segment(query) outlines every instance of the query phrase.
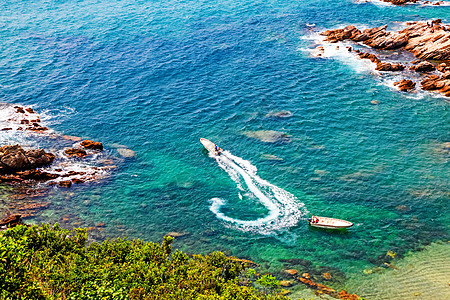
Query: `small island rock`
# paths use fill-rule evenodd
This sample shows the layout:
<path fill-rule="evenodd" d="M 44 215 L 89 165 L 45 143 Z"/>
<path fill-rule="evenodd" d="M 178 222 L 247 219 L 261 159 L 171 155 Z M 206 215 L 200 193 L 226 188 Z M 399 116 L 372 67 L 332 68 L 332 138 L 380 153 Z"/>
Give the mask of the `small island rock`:
<path fill-rule="evenodd" d="M 403 79 L 399 81 L 394 83 L 394 86 L 397 86 L 400 91 L 402 91 L 406 92 L 415 88 L 413 87 L 417 84 L 410 80 Z"/>
<path fill-rule="evenodd" d="M 87 149 L 102 150 L 103 150 L 103 146 L 102 143 L 93 141 L 91 140 L 85 140 L 81 142 L 81 146 L 82 146 Z"/>

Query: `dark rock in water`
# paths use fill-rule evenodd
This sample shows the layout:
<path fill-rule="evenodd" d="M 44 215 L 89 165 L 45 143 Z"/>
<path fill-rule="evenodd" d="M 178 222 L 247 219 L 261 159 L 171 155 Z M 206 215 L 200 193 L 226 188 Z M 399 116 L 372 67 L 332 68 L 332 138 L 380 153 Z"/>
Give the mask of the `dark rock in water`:
<path fill-rule="evenodd" d="M 417 0 L 383 0 L 381 1 L 391 3 L 398 6 L 404 5 L 410 3 L 415 3 L 419 1 Z"/>
<path fill-rule="evenodd" d="M 379 64 L 381 61 L 376 55 L 369 53 L 361 52 L 357 52 L 358 56 L 362 59 L 369 59 L 371 62 Z"/>
<path fill-rule="evenodd" d="M 21 146 L 17 145 L 8 145 L 6 146 L 0 147 L 0 173 L 7 173 L 20 171 L 25 170 L 33 169 L 42 166 L 50 164 L 55 159 L 55 155 L 50 153 L 46 153 L 43 149 L 25 151 Z"/>
<path fill-rule="evenodd" d="M 76 148 L 70 148 L 72 149 L 67 149 L 64 151 L 66 155 L 71 156 L 75 156 L 81 158 L 81 157 L 85 157 L 87 154 L 87 152 L 85 150 Z"/>
<path fill-rule="evenodd" d="M 25 114 L 25 111 L 23 107 L 20 107 L 16 106 L 15 109 L 16 107 L 16 112 L 19 113 Z"/>
<path fill-rule="evenodd" d="M 376 70 L 381 71 L 400 71 L 404 70 L 405 66 L 400 64 L 393 64 L 386 62 L 379 62 L 378 64 L 377 62 Z"/>
<path fill-rule="evenodd" d="M 45 181 L 57 178 L 59 177 L 59 175 L 50 173 L 44 171 L 38 170 L 27 170 L 25 171 L 17 172 L 16 175 L 23 179 L 41 181 Z"/>
<path fill-rule="evenodd" d="M 410 66 L 410 70 L 412 70 L 418 72 L 428 72 L 433 71 L 436 69 L 434 65 L 432 63 L 425 61 L 423 61 L 419 63 L 418 64 L 411 67 Z"/>
<path fill-rule="evenodd" d="M 102 150 L 103 150 L 103 146 L 102 143 L 93 141 L 91 140 L 83 140 L 85 141 L 81 142 L 81 146 L 82 146 L 87 149 Z"/>
<path fill-rule="evenodd" d="M 72 179 L 72 183 L 76 184 L 80 184 L 85 182 L 85 180 L 77 178 L 73 178 L 75 179 Z"/>
<path fill-rule="evenodd" d="M 393 85 L 398 87 L 400 91 L 404 91 L 405 92 L 414 89 L 414 88 L 416 84 L 410 80 L 402 79 L 403 80 L 393 83 L 395 84 Z"/>
<path fill-rule="evenodd" d="M 18 225 L 23 224 L 20 214 L 14 214 L 12 215 L 8 215 L 4 217 L 4 218 L 0 220 L 0 228 L 14 227 L 14 226 Z"/>
<path fill-rule="evenodd" d="M 67 181 L 60 181 L 59 184 L 61 187 L 67 187 L 67 188 L 71 187 L 72 183 L 70 180 L 65 180 Z"/>

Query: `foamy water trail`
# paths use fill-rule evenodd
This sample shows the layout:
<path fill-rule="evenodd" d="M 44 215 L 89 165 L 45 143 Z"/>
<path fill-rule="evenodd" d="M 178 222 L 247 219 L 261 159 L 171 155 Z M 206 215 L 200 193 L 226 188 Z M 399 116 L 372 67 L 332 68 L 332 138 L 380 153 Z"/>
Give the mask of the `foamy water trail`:
<path fill-rule="evenodd" d="M 216 160 L 219 166 L 227 172 L 236 185 L 239 190 L 259 201 L 268 211 L 266 216 L 253 220 L 242 220 L 230 217 L 221 212 L 221 208 L 227 204 L 225 200 L 218 198 L 211 199 L 211 204 L 210 209 L 218 218 L 243 231 L 252 231 L 267 235 L 296 225 L 299 219 L 303 217 L 308 212 L 304 206 L 294 195 L 272 184 L 256 175 L 257 168 L 247 161 L 233 155 L 226 150 L 221 156 L 213 156 Z M 243 195 L 239 192 L 239 199 Z"/>

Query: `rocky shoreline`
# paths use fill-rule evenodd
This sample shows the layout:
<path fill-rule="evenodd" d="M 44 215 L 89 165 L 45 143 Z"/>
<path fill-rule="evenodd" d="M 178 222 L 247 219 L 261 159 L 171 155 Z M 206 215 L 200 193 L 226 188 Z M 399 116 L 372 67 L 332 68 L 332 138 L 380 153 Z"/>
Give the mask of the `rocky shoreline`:
<path fill-rule="evenodd" d="M 375 53 L 370 53 L 357 49 L 355 50 L 351 47 L 347 47 L 349 51 L 354 53 L 362 59 L 368 59 L 376 65 L 375 70 L 385 72 L 395 72 L 408 76 L 408 73 L 414 72 L 420 76 L 420 89 L 427 91 L 436 91 L 446 97 L 450 97 L 450 26 L 443 24 L 440 19 L 429 22 L 410 22 L 406 24 L 406 28 L 397 32 L 389 32 L 386 25 L 361 31 L 352 25 L 340 29 L 328 30 L 321 33 L 326 43 L 334 43 L 346 41 L 351 41 L 356 46 L 363 44 L 373 50 Z M 376 51 L 383 51 L 383 55 L 390 53 L 398 52 L 398 50 L 411 52 L 417 59 L 412 61 L 396 62 L 382 61 L 376 53 Z M 417 84 L 410 79 L 403 79 L 394 83 L 401 92 L 414 91 Z M 322 56 L 324 49 L 322 45 L 316 48 L 319 52 L 317 56 Z"/>
<path fill-rule="evenodd" d="M 69 188 L 74 184 L 80 184 L 86 182 L 95 181 L 106 176 L 115 166 L 114 158 L 103 153 L 103 145 L 99 142 L 84 140 L 78 137 L 61 135 L 54 132 L 43 124 L 40 117 L 32 108 L 7 104 L 2 104 L 1 108 L 4 117 L 0 122 L 0 131 L 3 137 L 0 147 L 0 183 L 7 192 L 3 201 L 2 209 L 8 214 L 19 214 L 24 218 L 33 216 L 39 211 L 49 207 L 50 203 L 43 199 L 52 191 L 51 187 L 56 185 L 62 188 Z M 44 144 L 48 150 L 32 146 Z"/>
<path fill-rule="evenodd" d="M 382 2 L 389 3 L 397 6 L 401 6 L 411 4 L 431 5 L 435 6 L 439 6 L 445 4 L 445 2 L 443 1 L 430 1 L 412 0 L 379 0 Z"/>

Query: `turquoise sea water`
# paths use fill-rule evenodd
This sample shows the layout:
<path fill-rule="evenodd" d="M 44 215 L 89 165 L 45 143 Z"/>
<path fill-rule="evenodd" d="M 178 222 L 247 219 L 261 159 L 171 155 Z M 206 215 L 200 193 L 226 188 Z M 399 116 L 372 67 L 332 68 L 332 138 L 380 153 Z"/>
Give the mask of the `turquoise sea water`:
<path fill-rule="evenodd" d="M 0 4 L 0 102 L 30 106 L 46 116 L 42 120 L 56 132 L 101 141 L 108 156 L 120 158 L 116 144 L 124 145 L 137 153 L 134 158 L 116 159 L 117 167 L 106 179 L 65 189 L 53 188 L 43 200 L 52 204 L 29 222 L 61 222 L 65 217 L 86 227 L 105 221 L 105 230 L 95 233 L 99 239 L 122 236 L 157 241 L 170 231 L 188 233 L 174 244 L 186 252 L 206 253 L 218 249 L 236 256 L 250 258 L 260 263 L 262 268 L 276 273 L 288 264 L 279 260 L 297 258 L 311 261 L 313 266 L 324 266 L 350 274 L 377 265 L 377 258 L 391 251 L 401 254 L 437 240 L 449 239 L 448 201 L 450 197 L 449 155 L 438 151 L 440 144 L 450 141 L 450 105 L 443 97 L 427 94 L 405 95 L 389 87 L 384 79 L 370 72 L 365 64 L 348 56 L 315 58 L 311 54 L 318 31 L 353 24 L 366 28 L 388 24 L 395 29 L 402 22 L 440 18 L 450 23 L 449 7 L 394 6 L 350 1 L 307 1 L 295 3 L 276 1 L 11 1 Z M 267 209 L 242 176 L 208 156 L 199 141 L 200 136 L 212 140 L 237 158 L 248 160 L 245 167 L 257 167 L 257 174 L 244 170 L 257 190 L 265 193 L 277 208 Z M 307 212 L 350 220 L 356 225 L 345 234 L 313 230 L 306 225 Z M 290 140 L 272 143 L 248 137 L 245 132 L 272 130 L 288 134 Z M 274 223 L 265 223 L 247 230 L 238 224 L 218 218 L 218 213 L 233 220 L 249 221 L 263 218 L 277 210 L 281 211 Z M 26 136 L 0 132 L 3 144 L 13 139 L 28 141 Z M 289 110 L 293 115 L 288 118 L 267 117 L 268 112 Z M 57 147 L 43 138 L 30 140 L 31 146 Z M 213 198 L 219 198 L 225 203 L 215 215 L 211 208 Z M 271 160 L 269 154 L 283 160 Z"/>

